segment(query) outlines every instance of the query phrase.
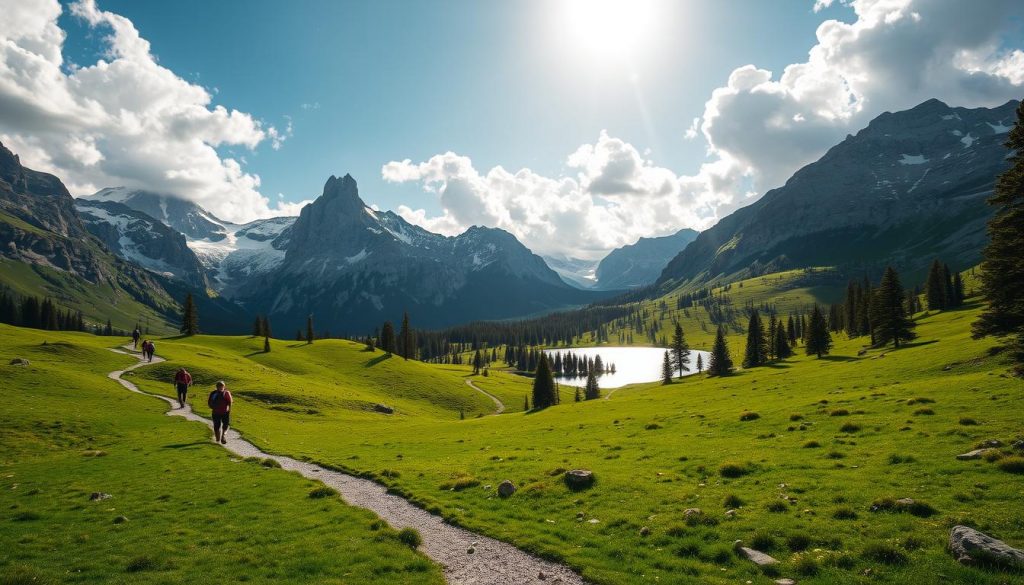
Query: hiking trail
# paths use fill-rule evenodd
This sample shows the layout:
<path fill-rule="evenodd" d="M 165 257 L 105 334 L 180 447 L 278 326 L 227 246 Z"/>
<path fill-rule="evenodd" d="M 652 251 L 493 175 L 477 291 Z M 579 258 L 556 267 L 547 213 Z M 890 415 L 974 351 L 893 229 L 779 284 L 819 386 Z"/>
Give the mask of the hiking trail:
<path fill-rule="evenodd" d="M 495 404 L 496 410 L 492 415 L 497 415 L 502 414 L 505 410 L 505 405 L 499 398 L 475 385 L 475 384 L 472 380 L 466 379 L 465 382 L 468 386 L 480 393 L 490 398 Z"/>

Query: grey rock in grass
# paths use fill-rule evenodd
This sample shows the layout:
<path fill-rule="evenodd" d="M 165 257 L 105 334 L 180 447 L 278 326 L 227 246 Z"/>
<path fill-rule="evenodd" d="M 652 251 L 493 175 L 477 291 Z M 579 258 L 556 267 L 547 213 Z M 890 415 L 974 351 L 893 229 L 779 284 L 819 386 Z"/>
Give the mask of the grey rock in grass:
<path fill-rule="evenodd" d="M 950 550 L 954 557 L 963 564 L 988 563 L 1014 568 L 1024 568 L 1024 551 L 1014 548 L 999 540 L 967 526 L 958 525 L 951 529 L 949 542 Z"/>
<path fill-rule="evenodd" d="M 990 439 L 980 442 L 976 447 L 977 449 L 998 448 L 1004 446 L 1003 442 L 997 439 Z"/>
<path fill-rule="evenodd" d="M 774 581 L 775 585 L 795 585 L 796 581 L 790 578 L 782 578 Z"/>
<path fill-rule="evenodd" d="M 990 449 L 988 448 L 981 448 L 957 455 L 955 459 L 962 460 L 973 460 L 978 459 L 984 456 Z"/>
<path fill-rule="evenodd" d="M 641 537 L 645 537 L 649 536 L 650 532 L 650 528 L 648 526 L 644 526 L 640 528 L 639 534 Z"/>
<path fill-rule="evenodd" d="M 25 358 L 13 358 L 9 363 L 10 365 L 21 366 L 30 366 L 30 361 Z"/>
<path fill-rule="evenodd" d="M 112 495 L 107 493 L 101 492 L 93 492 L 90 496 L 90 501 L 99 501 L 106 500 L 112 498 Z"/>
<path fill-rule="evenodd" d="M 514 484 L 509 480 L 503 480 L 499 485 L 497 489 L 498 495 L 504 498 L 510 497 L 516 492 L 516 488 Z"/>
<path fill-rule="evenodd" d="M 569 488 L 573 490 L 580 490 L 591 486 L 594 482 L 594 475 L 592 471 L 583 469 L 573 469 L 575 470 L 570 470 L 565 473 L 565 481 Z"/>
<path fill-rule="evenodd" d="M 699 508 L 688 508 L 683 511 L 684 517 L 688 518 L 692 516 L 699 516 L 703 514 L 703 511 Z"/>
<path fill-rule="evenodd" d="M 738 555 L 754 563 L 759 566 L 768 566 L 777 564 L 779 561 L 767 554 L 748 547 L 743 546 L 742 541 L 738 540 L 734 542 L 734 549 Z"/>

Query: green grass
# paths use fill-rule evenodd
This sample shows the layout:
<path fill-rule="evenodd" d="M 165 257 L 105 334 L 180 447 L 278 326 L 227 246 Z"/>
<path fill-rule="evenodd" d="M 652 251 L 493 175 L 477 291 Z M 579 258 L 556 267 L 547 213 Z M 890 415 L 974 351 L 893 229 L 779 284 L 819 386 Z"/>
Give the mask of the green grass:
<path fill-rule="evenodd" d="M 0 366 L 5 381 L 0 433 L 0 583 L 382 583 L 443 583 L 440 568 L 411 549 L 369 512 L 349 507 L 337 498 L 311 499 L 307 495 L 320 484 L 257 462 L 239 461 L 211 443 L 205 426 L 165 416 L 163 402 L 130 393 L 105 377 L 105 372 L 134 363 L 134 358 L 116 355 L 103 347 L 111 340 L 88 335 L 36 331 L 0 326 Z M 30 359 L 28 368 L 6 365 L 15 356 Z M 89 501 L 92 492 L 111 493 L 111 499 Z"/>
<path fill-rule="evenodd" d="M 160 345 L 172 363 L 138 373 L 144 388 L 170 394 L 169 371 L 179 363 L 191 367 L 202 385 L 224 377 L 241 398 L 233 416 L 236 427 L 265 450 L 313 460 L 374 478 L 444 518 L 575 567 L 594 583 L 633 583 L 638 581 L 731 583 L 760 578 L 754 566 L 722 552 L 735 540 L 767 535 L 780 542 L 810 534 L 812 561 L 795 553 L 778 552 L 781 573 L 800 574 L 801 583 L 870 582 L 930 583 L 939 572 L 954 582 L 1001 583 L 1007 575 L 958 565 L 943 548 L 950 525 L 967 522 L 1018 546 L 1024 545 L 1023 509 L 1016 462 L 1001 469 L 997 461 L 956 461 L 954 456 L 989 438 L 1007 442 L 1019 435 L 1020 381 L 1006 375 L 1007 366 L 991 352 L 992 340 L 972 340 L 968 330 L 979 309 L 972 304 L 961 310 L 919 316 L 919 340 L 902 350 L 872 350 L 858 357 L 865 340 L 837 338 L 834 354 L 820 360 L 803 356 L 722 379 L 694 376 L 666 387 L 656 383 L 620 389 L 611 400 L 564 403 L 547 411 L 476 417 L 493 411 L 493 403 L 464 385 L 468 367 L 427 365 L 363 352 L 361 345 L 335 341 L 305 345 L 276 340 L 271 354 L 255 353 L 262 340 L 222 337 L 163 340 Z M 492 370 L 490 378 L 472 378 L 482 387 L 501 394 L 510 408 L 520 407 L 529 382 Z M 929 514 L 870 512 L 872 501 L 908 497 L 928 504 Z M 591 468 L 598 481 L 589 489 L 571 493 L 563 482 L 564 469 Z M 908 538 L 921 545 L 902 551 L 908 562 L 889 563 L 887 548 Z M 382 400 L 396 408 L 395 415 L 380 415 L 357 405 Z M 495 498 L 495 488 L 508 478 L 520 489 L 509 499 Z M 687 522 L 683 510 L 699 506 L 707 522 Z M 726 518 L 721 502 L 743 501 L 733 518 Z M 934 415 L 913 416 L 924 402 Z M 961 426 L 963 416 L 985 423 Z"/>

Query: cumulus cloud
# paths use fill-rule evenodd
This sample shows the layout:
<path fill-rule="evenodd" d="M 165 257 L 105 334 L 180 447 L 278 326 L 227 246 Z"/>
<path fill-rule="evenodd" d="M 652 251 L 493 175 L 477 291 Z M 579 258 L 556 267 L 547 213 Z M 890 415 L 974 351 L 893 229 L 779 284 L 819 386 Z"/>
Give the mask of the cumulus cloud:
<path fill-rule="evenodd" d="M 211 103 L 213 98 L 204 87 L 190 83 L 156 62 L 149 45 L 128 18 L 100 9 L 94 0 L 80 0 L 69 5 L 70 14 L 103 35 L 104 55 L 93 64 L 82 66 L 66 63 L 62 51 L 66 33 L 57 24 L 63 9 L 57 0 L 0 0 L 0 106 L 0 142 L 21 155 L 25 165 L 61 176 L 73 193 L 86 194 L 103 187 L 120 185 L 147 189 L 192 199 L 227 220 L 243 220 L 295 211 L 289 206 L 271 208 L 269 200 L 259 193 L 260 177 L 243 169 L 241 161 L 218 153 L 219 147 L 239 147 L 252 150 L 267 141 L 275 150 L 291 135 L 290 120 L 284 130 L 266 124 L 249 114 Z"/>
<path fill-rule="evenodd" d="M 930 0 L 854 0 L 840 3 L 855 14 L 851 24 L 829 19 L 817 28 L 817 43 L 809 49 L 807 61 L 786 66 L 780 76 L 752 64 L 734 69 L 725 85 L 714 90 L 701 113 L 681 139 L 704 138 L 709 156 L 694 175 L 680 175 L 642 159 L 636 147 L 602 133 L 596 143 L 582 146 L 566 159 L 575 176 L 543 177 L 526 168 L 513 173 L 499 166 L 480 174 L 468 157 L 449 152 L 414 165 L 410 160 L 385 164 L 381 172 L 387 181 L 418 181 L 441 201 L 442 213 L 436 216 L 406 207 L 399 210 L 408 221 L 454 234 L 475 223 L 508 229 L 532 248 L 545 253 L 592 257 L 642 236 L 663 235 L 685 227 L 702 228 L 782 183 L 801 167 L 819 158 L 826 150 L 882 112 L 904 110 L 935 96 L 959 107 L 994 106 L 1020 96 L 1024 79 L 1024 54 L 1019 46 L 1007 45 L 1006 37 L 1020 45 L 1019 29 L 1024 7 L 1018 0 L 996 0 L 972 4 L 968 11 L 959 3 Z M 832 6 L 832 0 L 818 0 L 812 7 L 815 12 Z"/>

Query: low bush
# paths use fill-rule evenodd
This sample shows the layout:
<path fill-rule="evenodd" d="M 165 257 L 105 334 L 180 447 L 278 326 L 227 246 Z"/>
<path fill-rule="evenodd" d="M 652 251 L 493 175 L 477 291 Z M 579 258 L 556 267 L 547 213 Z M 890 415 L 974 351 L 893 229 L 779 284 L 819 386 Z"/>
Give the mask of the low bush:
<path fill-rule="evenodd" d="M 835 409 L 830 412 L 830 416 L 847 416 L 851 413 L 846 409 Z"/>
<path fill-rule="evenodd" d="M 1000 470 L 1011 473 L 1020 474 L 1024 474 L 1024 457 L 1018 456 L 1010 456 L 1001 459 L 997 464 Z"/>
<path fill-rule="evenodd" d="M 804 418 L 802 414 L 796 413 L 794 413 L 790 415 L 789 420 L 794 422 L 797 421 L 801 420 Z"/>
<path fill-rule="evenodd" d="M 921 408 L 917 409 L 912 413 L 915 415 L 922 416 L 930 416 L 935 414 L 934 410 L 931 408 L 924 407 L 926 408 Z"/>
<path fill-rule="evenodd" d="M 788 506 L 785 502 L 780 500 L 770 502 L 766 507 L 769 512 L 776 513 L 780 513 L 788 511 Z"/>
<path fill-rule="evenodd" d="M 852 508 L 844 506 L 837 509 L 833 512 L 832 517 L 837 520 L 852 520 L 858 517 L 856 512 Z"/>
<path fill-rule="evenodd" d="M 820 569 L 817 560 L 812 555 L 804 553 L 796 556 L 793 561 L 793 569 L 799 574 L 803 576 L 812 576 L 817 574 Z"/>
<path fill-rule="evenodd" d="M 907 554 L 895 546 L 886 542 L 874 542 L 866 545 L 862 553 L 863 558 L 873 561 L 891 565 L 896 565 L 905 564 L 908 560 Z"/>
<path fill-rule="evenodd" d="M 960 425 L 969 426 L 975 426 L 979 424 L 977 420 L 973 418 L 969 417 L 962 417 L 958 420 Z"/>
<path fill-rule="evenodd" d="M 400 530 L 397 535 L 399 541 L 413 549 L 418 548 L 422 543 L 422 538 L 419 532 L 415 528 L 407 527 Z"/>
<path fill-rule="evenodd" d="M 730 462 L 722 464 L 719 468 L 719 473 L 722 477 L 729 478 L 738 478 L 751 472 L 750 464 L 745 464 Z"/>
<path fill-rule="evenodd" d="M 724 507 L 728 509 L 733 508 L 738 508 L 744 505 L 743 500 L 734 494 L 728 494 L 724 499 L 723 503 Z"/>
<path fill-rule="evenodd" d="M 840 426 L 840 431 L 844 433 L 855 433 L 861 431 L 861 426 L 857 424 L 851 423 L 847 423 Z"/>
<path fill-rule="evenodd" d="M 739 417 L 740 421 L 748 421 L 755 420 L 760 418 L 759 414 L 755 412 L 746 411 L 741 413 Z"/>
<path fill-rule="evenodd" d="M 800 552 L 805 550 L 810 547 L 812 540 L 810 536 L 804 533 L 796 533 L 787 537 L 786 544 L 790 551 L 795 552 Z"/>
<path fill-rule="evenodd" d="M 812 441 L 807 441 L 803 446 L 803 448 L 819 448 L 822 446 L 819 442 L 815 440 L 810 440 Z"/>
<path fill-rule="evenodd" d="M 321 499 L 331 497 L 336 497 L 340 494 L 335 489 L 328 486 L 319 486 L 309 492 L 308 497 L 315 499 Z"/>
<path fill-rule="evenodd" d="M 891 454 L 888 459 L 889 464 L 893 464 L 912 463 L 916 461 L 916 460 L 913 456 L 909 455 Z"/>
<path fill-rule="evenodd" d="M 765 552 L 770 552 L 776 548 L 776 542 L 774 537 L 769 532 L 763 531 L 758 531 L 751 537 L 750 546 L 754 549 Z"/>

